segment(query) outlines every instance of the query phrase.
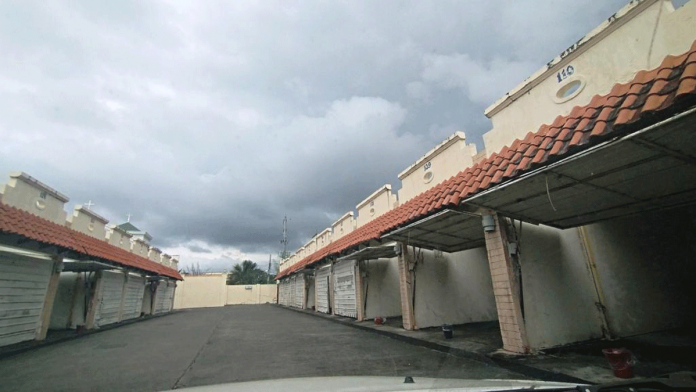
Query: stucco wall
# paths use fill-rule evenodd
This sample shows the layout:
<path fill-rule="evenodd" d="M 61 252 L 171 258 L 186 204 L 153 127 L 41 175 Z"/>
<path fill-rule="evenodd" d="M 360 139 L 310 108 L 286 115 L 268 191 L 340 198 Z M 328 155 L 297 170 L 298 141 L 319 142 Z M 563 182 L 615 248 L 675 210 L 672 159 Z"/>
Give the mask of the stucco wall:
<path fill-rule="evenodd" d="M 396 199 L 391 190 L 391 185 L 386 184 L 369 196 L 359 204 L 356 207 L 358 214 L 356 220 L 356 227 L 360 227 L 392 209 L 395 203 Z"/>
<path fill-rule="evenodd" d="M 659 1 L 593 45 L 583 44 L 589 48 L 575 58 L 572 53 L 559 62 L 548 76 L 539 77 L 540 83 L 532 88 L 529 92 L 520 96 L 512 103 L 492 116 L 493 129 L 483 136 L 487 155 L 498 152 L 505 146 L 510 144 L 517 138 L 523 138 L 529 131 L 536 132 L 542 124 L 553 122 L 558 115 L 567 115 L 574 106 L 588 104 L 594 94 L 607 94 L 616 83 L 629 82 L 639 70 L 656 68 L 667 55 L 685 53 L 696 39 L 696 31 L 693 27 L 696 19 L 696 1 L 691 1 L 675 10 L 670 2 Z M 557 103 L 554 98 L 559 88 L 569 81 L 582 76 L 585 82 L 585 88 L 574 98 L 562 103 Z M 572 77 L 558 82 L 557 74 L 569 65 L 575 69 Z M 651 45 L 653 31 L 658 18 L 658 12 L 660 16 L 653 44 Z M 583 50 L 582 45 L 576 51 Z"/>
<path fill-rule="evenodd" d="M 226 286 L 226 305 L 245 304 L 253 304 L 276 303 L 276 284 L 270 284 L 268 285 L 234 285 Z"/>
<path fill-rule="evenodd" d="M 17 172 L 10 174 L 11 177 L 7 184 L 0 187 L 0 201 L 5 204 L 12 206 L 31 213 L 35 215 L 61 225 L 65 225 L 67 214 L 64 210 L 64 206 L 67 198 L 41 183 L 29 183 L 25 181 L 25 174 Z"/>
<path fill-rule="evenodd" d="M 695 311 L 696 305 L 696 265 L 694 261 L 696 246 L 693 235 L 696 231 L 696 206 L 672 210 L 643 214 L 639 216 L 608 221 L 587 226 L 588 237 L 594 254 L 604 294 L 609 328 L 617 336 L 627 336 L 681 326 L 691 326 L 696 319 Z"/>
<path fill-rule="evenodd" d="M 415 280 L 415 297 L 414 314 L 418 328 L 437 326 L 447 323 L 456 324 L 497 320 L 497 315 L 491 277 L 485 248 L 479 248 L 450 254 L 444 253 L 442 258 L 436 259 L 433 252 L 426 250 L 422 250 L 422 260 L 416 265 Z"/>
<path fill-rule="evenodd" d="M 401 204 L 447 179 L 461 171 L 473 165 L 472 151 L 475 155 L 476 151 L 475 145 L 466 145 L 465 133 L 461 132 L 457 132 L 430 151 L 415 163 L 398 175 L 401 182 L 401 187 L 398 192 L 398 199 Z"/>
<path fill-rule="evenodd" d="M 72 229 L 104 241 L 106 237 L 106 226 L 108 220 L 80 205 L 75 206 L 75 207 L 72 215 L 68 216 L 67 225 Z"/>
<path fill-rule="evenodd" d="M 174 299 L 174 309 L 206 307 L 213 307 L 237 304 L 253 304 L 270 302 L 273 303 L 276 301 L 276 284 L 262 285 L 226 285 L 226 274 L 216 274 L 214 275 L 190 276 L 184 276 L 184 281 L 178 283 Z"/>
<path fill-rule="evenodd" d="M 207 307 L 224 306 L 227 299 L 226 278 L 226 274 L 215 274 L 217 275 L 184 276 L 184 280 L 178 284 L 174 300 L 174 309 L 188 308 Z"/>
<path fill-rule="evenodd" d="M 567 344 L 601 337 L 601 325 L 598 311 L 595 305 L 596 297 L 593 281 L 577 229 L 560 230 L 548 227 L 524 224 L 522 228 L 519 247 L 525 323 L 530 346 L 537 349 Z"/>
<path fill-rule="evenodd" d="M 355 229 L 355 223 L 353 211 L 345 214 L 335 222 L 331 225 L 332 231 L 332 241 L 335 241 L 351 232 Z"/>
<path fill-rule="evenodd" d="M 366 299 L 365 308 L 365 319 L 373 319 L 377 316 L 388 317 L 400 316 L 402 312 L 401 308 L 398 269 L 398 258 L 387 259 L 369 260 L 361 262 L 361 271 L 366 275 L 363 279 L 363 293 L 368 294 L 362 296 Z"/>

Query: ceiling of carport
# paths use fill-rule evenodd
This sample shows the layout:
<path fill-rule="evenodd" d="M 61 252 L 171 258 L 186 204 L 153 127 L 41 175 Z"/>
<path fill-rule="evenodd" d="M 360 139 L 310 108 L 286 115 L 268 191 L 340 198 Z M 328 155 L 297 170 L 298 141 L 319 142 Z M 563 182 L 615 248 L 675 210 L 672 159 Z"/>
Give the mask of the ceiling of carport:
<path fill-rule="evenodd" d="M 347 260 L 373 260 L 383 258 L 393 258 L 398 256 L 395 250 L 395 243 L 383 245 L 368 247 L 361 249 L 350 254 L 337 259 L 338 261 Z"/>
<path fill-rule="evenodd" d="M 403 242 L 410 245 L 433 250 L 438 250 L 450 253 L 483 246 L 485 242 L 480 215 L 466 212 L 447 209 L 437 213 L 389 233 L 382 237 L 383 239 Z"/>
<path fill-rule="evenodd" d="M 696 111 L 692 110 L 628 136 L 608 141 L 593 148 L 554 163 L 465 200 L 463 204 L 492 209 L 506 215 L 534 223 L 540 223 L 559 228 L 570 228 L 595 222 L 649 211 L 676 207 L 696 203 Z"/>

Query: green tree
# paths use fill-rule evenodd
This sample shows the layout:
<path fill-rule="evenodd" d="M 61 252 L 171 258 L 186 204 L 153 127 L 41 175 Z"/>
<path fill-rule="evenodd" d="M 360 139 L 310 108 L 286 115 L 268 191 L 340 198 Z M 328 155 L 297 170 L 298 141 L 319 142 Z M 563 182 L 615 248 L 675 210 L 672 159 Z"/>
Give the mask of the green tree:
<path fill-rule="evenodd" d="M 233 269 L 227 276 L 227 285 L 265 284 L 273 279 L 267 273 L 258 267 L 257 264 L 249 260 L 244 260 L 242 263 L 234 265 Z"/>

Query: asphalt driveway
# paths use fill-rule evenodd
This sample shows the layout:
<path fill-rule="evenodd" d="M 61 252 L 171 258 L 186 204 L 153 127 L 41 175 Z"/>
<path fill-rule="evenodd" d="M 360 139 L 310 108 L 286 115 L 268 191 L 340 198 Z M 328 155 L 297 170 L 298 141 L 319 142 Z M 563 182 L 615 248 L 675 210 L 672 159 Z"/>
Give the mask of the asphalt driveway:
<path fill-rule="evenodd" d="M 382 376 L 418 376 L 471 379 L 510 378 L 522 379 L 526 377 L 492 365 L 453 356 L 319 318 L 270 305 L 240 305 L 221 308 L 191 309 L 45 347 L 0 360 L 0 378 L 3 390 L 153 391 L 230 382 L 294 377 L 363 375 Z"/>

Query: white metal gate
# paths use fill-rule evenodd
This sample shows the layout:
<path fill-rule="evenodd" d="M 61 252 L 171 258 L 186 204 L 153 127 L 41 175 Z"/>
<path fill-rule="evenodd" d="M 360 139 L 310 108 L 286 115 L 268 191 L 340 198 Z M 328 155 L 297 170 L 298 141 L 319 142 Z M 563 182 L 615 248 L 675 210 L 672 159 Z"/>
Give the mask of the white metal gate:
<path fill-rule="evenodd" d="M 305 290 L 305 283 L 304 274 L 300 274 L 296 275 L 294 285 L 294 293 L 292 306 L 299 308 L 304 308 Z"/>
<path fill-rule="evenodd" d="M 117 322 L 119 321 L 119 314 L 123 292 L 124 276 L 122 272 L 117 272 L 103 271 L 99 287 L 98 298 L 98 303 L 95 318 L 95 325 L 101 326 Z"/>
<path fill-rule="evenodd" d="M 333 273 L 334 279 L 334 285 L 335 304 L 334 314 L 357 318 L 355 275 L 355 260 L 347 260 L 342 262 L 335 264 Z"/>
<path fill-rule="evenodd" d="M 316 295 L 315 298 L 316 305 L 316 310 L 323 313 L 329 313 L 330 307 L 329 303 L 330 299 L 329 290 L 330 286 L 329 282 L 331 265 L 328 265 L 316 271 L 315 280 Z"/>
<path fill-rule="evenodd" d="M 145 286 L 145 278 L 133 275 L 129 275 L 124 294 L 123 303 L 122 320 L 126 320 L 136 318 L 140 316 L 142 308 Z"/>
<path fill-rule="evenodd" d="M 53 267 L 53 261 L 49 258 L 41 259 L 0 252 L 0 346 L 12 344 L 27 340 L 35 339 L 36 333 L 41 326 L 41 317 L 48 286 Z"/>

